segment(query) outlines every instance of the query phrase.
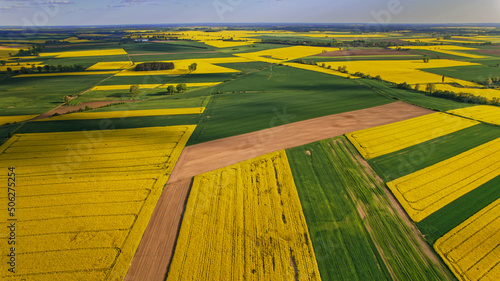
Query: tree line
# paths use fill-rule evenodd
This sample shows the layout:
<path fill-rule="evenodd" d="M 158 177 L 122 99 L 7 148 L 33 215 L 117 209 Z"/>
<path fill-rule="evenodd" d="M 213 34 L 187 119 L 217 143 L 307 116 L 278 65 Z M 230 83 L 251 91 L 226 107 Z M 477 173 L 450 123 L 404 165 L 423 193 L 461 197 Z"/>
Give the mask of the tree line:
<path fill-rule="evenodd" d="M 167 70 L 171 70 L 175 68 L 175 67 L 174 63 L 170 62 L 148 62 L 144 63 L 141 63 L 136 65 L 134 70 L 137 71 L 148 71 Z"/>
<path fill-rule="evenodd" d="M 75 72 L 84 71 L 85 67 L 82 65 L 77 64 L 73 65 L 51 65 L 37 66 L 34 64 L 32 64 L 31 67 L 27 67 L 23 66 L 18 70 L 13 71 L 11 67 L 7 67 L 7 73 L 12 74 L 18 75 L 19 74 L 27 74 L 44 73 L 67 72 Z"/>

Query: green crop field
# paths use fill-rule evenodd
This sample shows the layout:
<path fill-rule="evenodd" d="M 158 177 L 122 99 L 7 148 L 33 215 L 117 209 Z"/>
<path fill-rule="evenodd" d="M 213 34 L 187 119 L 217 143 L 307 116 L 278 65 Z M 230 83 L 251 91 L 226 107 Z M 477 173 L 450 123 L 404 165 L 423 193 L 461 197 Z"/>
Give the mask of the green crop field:
<path fill-rule="evenodd" d="M 72 120 L 50 121 L 28 122 L 14 132 L 18 133 L 36 133 L 59 132 L 84 131 L 91 130 L 116 129 L 125 129 L 149 127 L 164 126 L 189 125 L 197 124 L 201 115 L 197 114 L 195 115 L 182 115 L 160 116 L 131 117 L 125 118 L 94 119 L 86 120 Z"/>
<path fill-rule="evenodd" d="M 200 123 L 188 144 L 194 144 L 217 139 L 246 133 L 308 119 L 391 103 L 393 100 L 361 86 L 350 80 L 330 75 L 285 67 L 277 67 L 273 70 L 273 74 L 268 80 L 261 77 L 269 77 L 268 69 L 248 74 L 234 80 L 207 90 L 194 91 L 200 94 L 206 91 L 222 91 L 226 93 L 212 96 Z M 312 85 L 298 85 L 304 80 L 296 81 L 300 77 L 307 78 Z M 228 89 L 237 93 L 227 93 Z"/>
<path fill-rule="evenodd" d="M 428 242 L 432 244 L 438 239 L 481 210 L 500 198 L 500 176 L 473 190 L 437 211 L 418 223 L 417 225 Z"/>
<path fill-rule="evenodd" d="M 80 93 L 89 89 L 102 80 L 110 76 L 110 74 L 105 75 L 62 76 L 46 77 L 36 77 L 14 78 L 0 83 L 0 111 L 4 115 L 41 114 L 54 108 L 64 102 L 64 96 Z"/>
<path fill-rule="evenodd" d="M 463 103 L 441 98 L 427 96 L 423 93 L 418 93 L 414 91 L 398 89 L 394 87 L 389 86 L 389 84 L 385 82 L 371 79 L 357 79 L 356 81 L 362 85 L 366 86 L 390 97 L 396 100 L 399 100 L 422 107 L 438 111 L 446 111 L 461 108 L 472 106 L 475 106 L 476 104 Z"/>
<path fill-rule="evenodd" d="M 450 158 L 478 146 L 500 137 L 500 128 L 485 124 L 479 124 L 474 126 L 413 146 L 388 154 L 383 155 L 369 160 L 368 161 L 373 168 L 384 180 L 388 182 L 430 166 Z"/>
<path fill-rule="evenodd" d="M 326 140 L 287 150 L 287 154 L 302 205 L 317 258 L 322 280 L 443 280 L 451 278 L 444 268 L 437 267 L 424 253 L 421 247 L 413 235 L 409 226 L 397 215 L 384 190 L 385 186 L 376 176 L 374 172 L 363 163 L 360 156 L 352 145 L 343 137 Z"/>
<path fill-rule="evenodd" d="M 428 72 L 446 76 L 449 77 L 475 82 L 476 81 L 483 82 L 487 79 L 493 77 L 500 77 L 500 67 L 484 65 L 479 65 L 475 66 L 467 66 L 457 67 L 441 68 L 437 68 L 425 69 L 426 72 Z"/>

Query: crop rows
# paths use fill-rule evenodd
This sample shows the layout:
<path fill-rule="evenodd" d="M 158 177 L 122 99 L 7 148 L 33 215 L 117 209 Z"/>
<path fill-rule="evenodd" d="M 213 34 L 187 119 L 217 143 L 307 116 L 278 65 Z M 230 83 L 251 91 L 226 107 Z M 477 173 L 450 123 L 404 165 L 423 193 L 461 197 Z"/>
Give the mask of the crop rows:
<path fill-rule="evenodd" d="M 173 259 L 166 280 L 320 280 L 316 259 L 296 189 L 285 152 L 279 151 L 195 177 L 186 208 Z"/>
<path fill-rule="evenodd" d="M 494 106 L 482 105 L 471 107 L 466 108 L 451 110 L 450 113 L 458 115 L 472 119 L 480 121 L 497 125 L 500 125 L 500 107 Z"/>
<path fill-rule="evenodd" d="M 349 139 L 355 146 L 365 159 L 370 159 L 393 152 L 431 140 L 478 124 L 479 122 L 458 117 L 443 113 L 434 113 L 431 114 L 399 122 L 346 134 Z"/>
<path fill-rule="evenodd" d="M 136 117 L 147 116 L 153 116 L 176 115 L 181 115 L 200 114 L 204 112 L 205 107 L 199 107 L 195 108 L 190 108 L 168 109 L 161 109 L 139 110 L 123 111 L 101 112 L 93 112 L 73 113 L 36 120 L 40 122 L 45 121 L 68 120 L 80 120 L 97 119 L 120 118 Z"/>
<path fill-rule="evenodd" d="M 406 176 L 397 179 L 388 183 L 387 184 L 403 206 L 409 215 L 414 221 L 418 222 L 448 204 L 469 192 L 493 179 L 500 174 L 500 138 L 492 141 L 451 158 Z"/>
<path fill-rule="evenodd" d="M 195 126 L 174 126 L 168 127 L 61 133 L 23 134 L 15 135 L 0 148 L 0 160 L 6 172 L 7 165 L 16 167 L 18 187 L 16 191 L 17 205 L 17 253 L 19 266 L 15 275 L 9 275 L 10 280 L 122 280 L 134 254 L 157 201 L 179 155 Z M 7 207 L 7 197 L 0 197 L 0 204 Z M 7 238 L 4 233 L 0 238 L 1 243 L 7 245 Z M 1 256 L 7 255 L 7 247 L 1 247 Z M 1 181 L 7 181 L 6 176 L 0 176 Z"/>
<path fill-rule="evenodd" d="M 434 246 L 437 251 L 455 274 L 462 280 L 497 280 L 500 276 L 500 199 L 496 201 L 474 215 L 438 240 Z"/>

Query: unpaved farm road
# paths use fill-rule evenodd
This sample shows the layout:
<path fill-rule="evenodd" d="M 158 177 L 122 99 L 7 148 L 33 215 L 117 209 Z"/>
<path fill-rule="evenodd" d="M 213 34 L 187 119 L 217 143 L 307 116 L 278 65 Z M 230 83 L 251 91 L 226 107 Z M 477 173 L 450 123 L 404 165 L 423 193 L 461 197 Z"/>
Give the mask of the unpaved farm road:
<path fill-rule="evenodd" d="M 246 134 L 189 146 L 184 149 L 157 204 L 124 281 L 161 281 L 165 279 L 174 249 L 192 179 L 194 176 L 272 152 L 294 147 L 364 129 L 392 123 L 432 113 L 433 111 L 401 102 L 396 102 L 386 105 L 322 117 L 298 122 Z"/>

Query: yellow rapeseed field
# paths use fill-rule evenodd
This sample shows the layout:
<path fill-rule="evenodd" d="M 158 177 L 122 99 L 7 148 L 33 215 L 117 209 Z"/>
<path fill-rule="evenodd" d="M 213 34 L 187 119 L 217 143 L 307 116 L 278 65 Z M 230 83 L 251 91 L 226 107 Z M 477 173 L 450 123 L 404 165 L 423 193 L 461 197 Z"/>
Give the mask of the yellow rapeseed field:
<path fill-rule="evenodd" d="M 216 65 L 213 63 L 224 63 L 224 61 L 235 61 L 240 60 L 241 63 L 241 58 L 233 59 L 234 58 L 223 59 L 225 58 L 217 59 L 209 59 L 213 62 L 209 62 L 205 59 L 196 59 L 176 60 L 168 61 L 174 63 L 175 69 L 170 70 L 148 71 L 135 71 L 133 67 L 120 72 L 115 76 L 138 76 L 161 75 L 180 75 L 189 73 L 198 74 L 221 73 L 227 73 L 240 72 L 236 70 Z M 197 69 L 191 73 L 189 70 L 189 66 L 193 63 L 197 63 Z"/>
<path fill-rule="evenodd" d="M 86 69 L 87 70 L 107 70 L 124 69 L 128 68 L 133 65 L 132 64 L 130 61 L 119 61 L 115 62 L 99 62 Z"/>
<path fill-rule="evenodd" d="M 15 214 L 17 239 L 15 248 L 17 259 L 16 274 L 5 271 L 0 273 L 0 279 L 17 281 L 26 280 L 56 281 L 79 280 L 123 280 L 161 192 L 182 150 L 196 126 L 171 126 L 146 128 L 76 132 L 23 134 L 15 135 L 0 148 L 0 168 L 5 171 L 0 177 L 2 181 L 7 182 L 7 168 L 14 165 L 17 174 L 16 201 L 17 208 Z M 1 231 L 0 242 L 7 246 L 7 231 Z M 0 247 L 0 254 L 5 258 L 9 251 L 9 247 Z M 7 196 L 1 196 L 0 203 L 7 207 Z M 7 210 L 0 214 L 1 221 L 7 221 Z"/>
<path fill-rule="evenodd" d="M 235 47 L 249 45 L 253 44 L 257 41 L 255 40 L 241 41 L 233 41 L 213 40 L 205 40 L 207 41 L 203 41 L 203 43 L 218 48 L 222 48 Z"/>
<path fill-rule="evenodd" d="M 459 280 L 499 280 L 500 274 L 500 200 L 497 200 L 474 215 L 436 241 L 434 245 L 435 250 L 443 259 Z"/>
<path fill-rule="evenodd" d="M 360 77 L 351 76 L 350 74 L 342 73 L 338 71 L 321 67 L 317 65 L 313 65 L 297 63 L 283 63 L 283 65 L 289 66 L 302 69 L 314 71 L 333 75 L 344 77 L 349 77 L 353 79 L 356 79 Z"/>
<path fill-rule="evenodd" d="M 105 50 L 98 50 L 80 51 L 58 52 L 46 52 L 40 53 L 40 56 L 45 57 L 52 57 L 61 58 L 78 57 L 99 56 L 121 55 L 127 55 L 127 54 L 124 49 L 109 49 Z"/>
<path fill-rule="evenodd" d="M 406 49 L 417 50 L 428 50 L 442 53 L 446 54 L 450 54 L 470 58 L 486 58 L 483 56 L 466 53 L 460 52 L 461 51 L 469 51 L 476 50 L 478 49 L 474 48 L 452 45 L 432 45 L 430 46 L 403 46 L 402 48 Z M 389 47 L 395 49 L 399 47 Z"/>
<path fill-rule="evenodd" d="M 390 153 L 431 140 L 478 124 L 479 122 L 466 119 L 444 113 L 435 113 L 403 121 L 346 134 L 348 138 L 358 150 L 365 159 L 371 159 L 386 154 Z"/>
<path fill-rule="evenodd" d="M 496 106 L 482 105 L 477 106 L 469 107 L 447 111 L 450 113 L 481 121 L 493 124 L 500 125 L 500 107 Z"/>
<path fill-rule="evenodd" d="M 431 214 L 469 192 L 500 175 L 500 138 L 499 138 L 441 162 L 406 176 L 397 179 L 388 183 L 387 184 L 408 214 L 415 222 L 419 222 Z"/>
<path fill-rule="evenodd" d="M 110 90 L 129 90 L 132 85 L 128 85 L 114 85 L 96 86 L 92 89 L 93 91 Z M 139 84 L 140 88 L 143 89 L 166 88 L 169 86 L 175 86 L 178 84 Z M 185 83 L 188 88 L 201 87 L 205 87 L 214 86 L 219 84 L 223 82 L 207 82 L 205 83 Z"/>
<path fill-rule="evenodd" d="M 436 90 L 449 91 L 451 91 L 457 93 L 468 93 L 477 96 L 481 96 L 486 98 L 490 100 L 492 100 L 495 98 L 500 99 L 500 90 L 496 89 L 480 88 L 468 88 L 456 87 L 451 85 L 445 84 L 435 84 L 435 86 Z M 469 86 L 475 87 L 480 86 L 471 82 L 471 84 L 475 84 Z M 446 78 L 447 80 L 448 82 L 448 78 Z"/>
<path fill-rule="evenodd" d="M 236 54 L 237 56 L 247 58 L 256 61 L 263 61 L 273 63 L 280 63 L 284 61 L 287 61 L 323 53 L 324 51 L 328 52 L 340 50 L 338 48 L 322 47 L 300 46 L 294 46 L 292 47 L 288 47 L 265 50 L 251 53 L 244 53 Z"/>
<path fill-rule="evenodd" d="M 320 275 L 302 208 L 285 152 L 279 151 L 195 177 L 186 208 L 173 259 L 168 274 L 167 281 L 180 280 L 320 280 Z"/>
<path fill-rule="evenodd" d="M 348 72 L 352 74 L 356 72 L 360 72 L 375 77 L 379 74 L 383 80 L 389 81 L 395 83 L 401 83 L 405 82 L 409 84 L 413 84 L 442 83 L 442 75 L 433 74 L 425 71 L 426 68 L 440 68 L 462 66 L 468 66 L 479 65 L 481 64 L 443 59 L 431 59 L 429 63 L 424 63 L 423 60 L 377 60 L 355 61 L 324 62 L 326 66 L 330 65 L 332 69 L 338 69 L 338 67 L 346 66 Z M 446 77 L 445 82 L 448 83 L 455 83 L 469 87 L 481 87 L 481 85 L 463 80 Z M 320 66 L 323 62 L 319 62 Z"/>
<path fill-rule="evenodd" d="M 187 108 L 165 109 L 140 110 L 124 111 L 100 112 L 84 112 L 72 113 L 63 115 L 55 116 L 37 120 L 38 122 L 60 120 L 76 120 L 99 119 L 122 118 L 132 117 L 147 116 L 177 115 L 200 114 L 204 111 L 205 107 L 199 107 L 195 108 Z"/>
<path fill-rule="evenodd" d="M 0 126 L 1 126 L 8 123 L 12 123 L 25 121 L 36 117 L 39 115 L 19 115 L 17 116 L 0 116 Z"/>

